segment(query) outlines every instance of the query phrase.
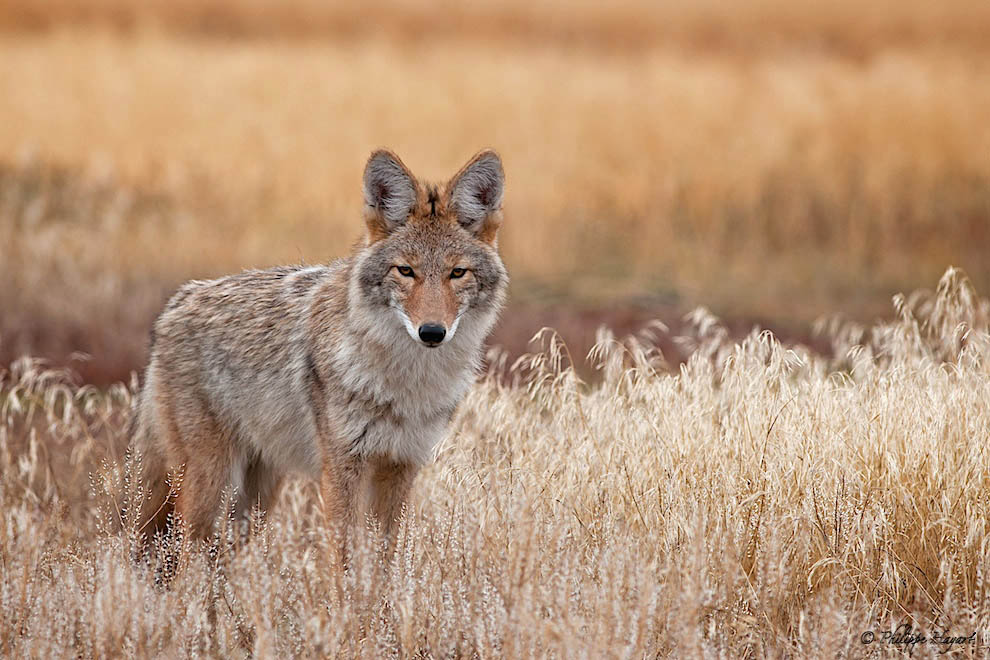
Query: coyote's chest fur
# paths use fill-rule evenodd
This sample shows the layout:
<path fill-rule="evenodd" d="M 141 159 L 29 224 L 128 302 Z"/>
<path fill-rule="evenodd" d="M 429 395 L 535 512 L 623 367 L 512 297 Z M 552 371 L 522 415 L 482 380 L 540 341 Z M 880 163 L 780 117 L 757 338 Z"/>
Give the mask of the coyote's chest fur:
<path fill-rule="evenodd" d="M 342 438 L 346 443 L 348 452 L 358 455 L 385 455 L 397 460 L 420 463 L 427 461 L 433 447 L 440 438 L 458 403 L 470 385 L 476 361 L 472 359 L 465 360 L 452 350 L 443 355 L 428 354 L 424 351 L 404 352 L 400 347 L 410 342 L 404 331 L 387 328 L 370 328 L 368 342 L 382 352 L 372 352 L 354 344 L 341 344 L 331 355 L 332 373 L 339 375 L 340 395 L 331 395 L 331 401 L 346 398 L 335 415 Z"/>

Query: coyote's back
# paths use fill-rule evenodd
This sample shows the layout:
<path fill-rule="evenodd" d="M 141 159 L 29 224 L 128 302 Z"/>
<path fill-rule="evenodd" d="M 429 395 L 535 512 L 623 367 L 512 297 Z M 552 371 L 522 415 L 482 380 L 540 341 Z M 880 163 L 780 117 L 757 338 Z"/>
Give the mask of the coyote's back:
<path fill-rule="evenodd" d="M 149 497 L 136 520 L 149 536 L 167 524 L 173 509 L 195 538 L 208 536 L 226 487 L 234 489 L 237 514 L 271 505 L 285 476 L 295 473 L 319 479 L 327 522 L 343 533 L 367 508 L 390 534 L 417 469 L 427 460 L 479 368 L 483 342 L 493 325 L 505 295 L 507 276 L 497 251 L 503 183 L 502 163 L 493 151 L 481 152 L 445 185 L 421 184 L 393 153 L 379 150 L 370 157 L 364 174 L 365 237 L 350 256 L 322 266 L 282 267 L 187 283 L 171 299 L 154 325 L 150 358 L 132 427 Z M 170 494 L 167 473 L 176 474 Z"/>

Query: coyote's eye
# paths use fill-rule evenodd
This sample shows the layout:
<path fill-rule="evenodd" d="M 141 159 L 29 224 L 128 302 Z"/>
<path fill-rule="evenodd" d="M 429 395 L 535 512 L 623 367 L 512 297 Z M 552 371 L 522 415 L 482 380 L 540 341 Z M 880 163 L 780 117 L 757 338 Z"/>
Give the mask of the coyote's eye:
<path fill-rule="evenodd" d="M 412 268 L 408 266 L 397 266 L 397 269 L 400 274 L 406 277 L 414 277 L 414 272 Z"/>
<path fill-rule="evenodd" d="M 458 267 L 453 269 L 450 274 L 451 279 L 462 278 L 465 274 L 467 269 Z"/>

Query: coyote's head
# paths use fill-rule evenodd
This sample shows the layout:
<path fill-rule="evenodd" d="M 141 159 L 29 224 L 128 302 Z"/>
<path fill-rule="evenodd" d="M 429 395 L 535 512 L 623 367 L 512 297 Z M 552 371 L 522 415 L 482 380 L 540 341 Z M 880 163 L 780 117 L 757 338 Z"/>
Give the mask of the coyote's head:
<path fill-rule="evenodd" d="M 504 175 L 500 157 L 492 150 L 480 152 L 443 186 L 419 182 L 394 153 L 383 150 L 372 153 L 364 173 L 363 186 L 367 232 L 365 246 L 356 259 L 355 286 L 364 304 L 391 310 L 416 343 L 434 348 L 452 340 L 459 328 L 471 323 L 487 324 L 481 331 L 487 332 L 504 297 L 508 277 L 497 251 L 497 233 L 501 224 Z"/>

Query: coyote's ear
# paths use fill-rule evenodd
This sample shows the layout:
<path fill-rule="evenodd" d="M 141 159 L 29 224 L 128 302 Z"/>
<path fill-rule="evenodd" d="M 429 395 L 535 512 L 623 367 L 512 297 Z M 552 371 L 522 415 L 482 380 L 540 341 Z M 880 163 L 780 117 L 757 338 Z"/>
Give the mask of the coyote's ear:
<path fill-rule="evenodd" d="M 405 224 L 416 202 L 416 179 L 395 154 L 387 150 L 376 150 L 370 157 L 365 168 L 363 180 L 363 193 L 365 204 L 365 217 L 371 241 L 380 240 L 400 226 Z"/>
<path fill-rule="evenodd" d="M 504 183 L 504 173 L 501 161 L 497 153 L 492 150 L 485 150 L 476 155 L 453 177 L 448 185 L 449 195 L 449 202 L 461 226 L 482 240 L 493 244 L 502 219 L 501 209 Z"/>

